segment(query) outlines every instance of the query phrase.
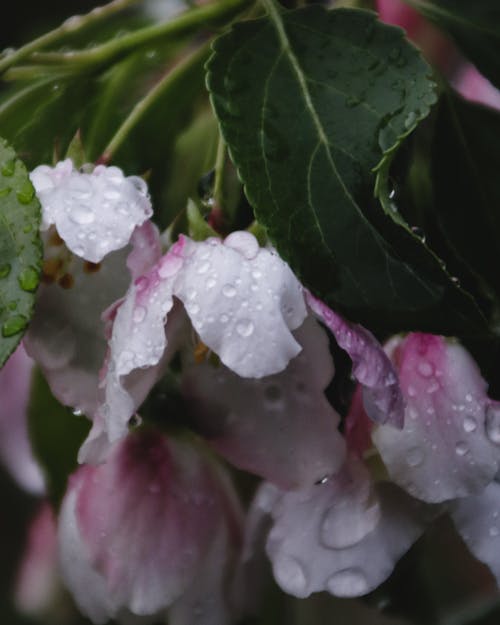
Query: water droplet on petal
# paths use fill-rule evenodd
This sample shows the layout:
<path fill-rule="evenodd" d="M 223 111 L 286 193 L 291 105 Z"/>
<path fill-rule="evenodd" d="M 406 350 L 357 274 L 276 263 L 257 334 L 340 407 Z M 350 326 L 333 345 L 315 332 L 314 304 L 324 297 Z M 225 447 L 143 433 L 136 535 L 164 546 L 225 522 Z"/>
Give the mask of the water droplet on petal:
<path fill-rule="evenodd" d="M 489 535 L 492 537 L 497 537 L 500 533 L 499 527 L 493 526 L 489 528 Z"/>
<path fill-rule="evenodd" d="M 223 286 L 222 290 L 222 294 L 226 297 L 231 298 L 235 296 L 237 291 L 235 287 L 231 284 L 227 284 Z"/>
<path fill-rule="evenodd" d="M 259 245 L 257 239 L 251 233 L 243 231 L 237 231 L 228 235 L 224 241 L 224 245 L 236 250 L 249 260 L 255 257 L 259 251 Z"/>
<path fill-rule="evenodd" d="M 133 317 L 133 321 L 136 323 L 141 323 L 144 319 L 146 315 L 146 310 L 144 307 L 140 306 L 134 310 Z"/>
<path fill-rule="evenodd" d="M 282 555 L 275 559 L 273 568 L 276 579 L 285 591 L 297 596 L 305 596 L 308 583 L 306 573 L 301 563 L 296 559 L 291 556 L 286 555 Z"/>
<path fill-rule="evenodd" d="M 213 278 L 209 278 L 206 282 L 206 288 L 209 289 L 213 288 L 215 285 L 216 287 L 217 281 Z"/>
<path fill-rule="evenodd" d="M 237 333 L 241 336 L 246 338 L 252 335 L 254 329 L 254 325 L 252 321 L 244 319 L 237 323 L 236 328 Z"/>
<path fill-rule="evenodd" d="M 421 465 L 424 459 L 424 454 L 422 450 L 418 448 L 413 448 L 408 450 L 407 454 L 406 459 L 408 466 L 413 467 L 417 467 Z"/>
<path fill-rule="evenodd" d="M 365 574 L 359 568 L 349 568 L 337 572 L 329 578 L 326 585 L 331 594 L 341 597 L 346 597 L 357 596 L 367 593 L 368 585 Z"/>
<path fill-rule="evenodd" d="M 198 275 L 199 274 L 203 274 L 207 272 L 210 268 L 211 267 L 211 263 L 209 261 L 205 261 L 200 264 L 197 270 Z"/>
<path fill-rule="evenodd" d="M 468 415 L 464 418 L 463 425 L 464 432 L 471 433 L 475 431 L 477 427 L 477 423 L 474 417 Z"/>
<path fill-rule="evenodd" d="M 423 377 L 427 378 L 432 376 L 434 372 L 434 368 L 432 364 L 427 361 L 423 360 L 418 363 L 418 368 L 417 366 L 418 371 Z"/>
<path fill-rule="evenodd" d="M 488 437 L 490 441 L 497 445 L 500 445 L 500 405 L 491 405 L 486 408 L 485 423 L 486 432 Z"/>
<path fill-rule="evenodd" d="M 183 263 L 182 258 L 175 256 L 171 256 L 165 258 L 162 263 L 158 269 L 158 273 L 161 279 L 165 279 L 171 277 L 176 274 L 181 267 Z"/>
<path fill-rule="evenodd" d="M 88 206 L 84 204 L 78 204 L 73 206 L 71 211 L 70 218 L 75 224 L 80 225 L 87 225 L 93 223 L 95 220 L 95 215 L 92 209 Z"/>
<path fill-rule="evenodd" d="M 468 447 L 466 443 L 461 441 L 456 444 L 455 449 L 457 455 L 460 456 L 464 456 L 468 451 Z"/>

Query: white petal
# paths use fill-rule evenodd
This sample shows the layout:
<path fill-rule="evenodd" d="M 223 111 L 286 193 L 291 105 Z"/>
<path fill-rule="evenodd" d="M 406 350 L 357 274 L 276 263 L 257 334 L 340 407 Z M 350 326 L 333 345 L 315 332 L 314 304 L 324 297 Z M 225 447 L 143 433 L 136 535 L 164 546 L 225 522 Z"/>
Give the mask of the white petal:
<path fill-rule="evenodd" d="M 91 174 L 69 169 L 71 162 L 67 160 L 52 169 L 42 165 L 29 174 L 41 203 L 43 216 L 43 229 L 54 223 L 59 235 L 74 254 L 97 264 L 111 251 L 120 249 L 128 243 L 135 228 L 141 224 L 153 214 L 145 185 L 135 177 L 126 178 L 121 170 L 115 167 L 97 166 Z"/>
<path fill-rule="evenodd" d="M 185 262 L 175 281 L 174 293 L 183 303 L 195 329 L 204 343 L 218 355 L 223 363 L 240 376 L 258 378 L 276 373 L 284 369 L 289 361 L 300 352 L 300 347 L 290 331 L 301 325 L 307 315 L 301 286 L 287 265 L 275 253 L 265 249 L 256 250 L 248 232 L 241 243 L 242 233 L 234 233 L 223 243 L 217 239 L 210 239 L 200 243 L 188 242 L 185 252 Z"/>
<path fill-rule="evenodd" d="M 392 345 L 394 359 L 397 364 L 401 387 L 407 403 L 404 428 L 400 430 L 386 426 L 380 426 L 374 430 L 372 437 L 393 480 L 417 498 L 430 502 L 438 502 L 479 492 L 492 480 L 498 469 L 500 450 L 489 438 L 486 428 L 486 417 L 490 404 L 486 391 L 486 385 L 475 362 L 465 349 L 458 344 L 446 341 L 443 337 L 415 333 L 409 335 L 396 346 Z"/>
<path fill-rule="evenodd" d="M 424 529 L 426 518 L 424 507 L 413 500 L 391 484 L 380 484 L 374 492 L 365 472 L 351 462 L 348 469 L 332 480 L 303 491 L 284 493 L 272 511 L 275 523 L 269 535 L 267 548 L 276 580 L 285 592 L 300 597 L 307 597 L 313 592 L 325 590 L 338 597 L 352 597 L 366 594 L 385 580 L 390 574 L 398 559 L 403 555 Z"/>
<path fill-rule="evenodd" d="M 500 585 L 500 483 L 492 482 L 480 494 L 456 500 L 450 505 L 450 514 L 459 532 L 473 555 L 488 566 Z"/>

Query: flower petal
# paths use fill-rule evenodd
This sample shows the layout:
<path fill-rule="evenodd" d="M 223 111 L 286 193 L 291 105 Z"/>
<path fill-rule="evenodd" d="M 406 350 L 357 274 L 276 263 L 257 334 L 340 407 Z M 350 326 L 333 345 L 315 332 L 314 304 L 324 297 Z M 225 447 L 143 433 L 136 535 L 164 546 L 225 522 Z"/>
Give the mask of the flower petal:
<path fill-rule="evenodd" d="M 455 500 L 450 506 L 450 513 L 458 531 L 474 556 L 488 566 L 500 585 L 500 483 L 492 482 L 480 494 Z"/>
<path fill-rule="evenodd" d="M 45 488 L 43 475 L 38 464 L 34 459 L 30 444 L 27 423 L 27 413 L 33 364 L 32 360 L 27 356 L 22 343 L 11 356 L 0 372 L 0 460 L 7 468 L 19 485 L 29 492 L 36 494 L 42 494 Z"/>
<path fill-rule="evenodd" d="M 400 431 L 380 425 L 374 432 L 372 437 L 393 480 L 419 499 L 431 502 L 438 502 L 475 493 L 481 490 L 492 480 L 498 469 L 500 451 L 490 440 L 485 428 L 490 402 L 486 395 L 486 385 L 475 362 L 464 348 L 439 336 L 415 333 L 393 344 L 393 354 L 399 372 L 400 382 L 407 404 L 404 428 Z"/>
<path fill-rule="evenodd" d="M 74 254 L 94 263 L 98 263 L 110 252 L 124 247 L 130 240 L 133 230 L 152 215 L 152 210 L 144 181 L 137 177 L 126 178 L 121 170 L 116 167 L 97 166 L 92 173 L 83 173 L 74 169 L 69 159 L 51 168 L 45 165 L 38 167 L 31 173 L 30 177 L 42 205 L 42 229 L 55 224 L 59 235 Z"/>
<path fill-rule="evenodd" d="M 321 479 L 337 472 L 345 458 L 345 444 L 337 429 L 340 418 L 328 402 L 323 392 L 333 376 L 333 363 L 329 351 L 327 334 L 311 316 L 295 333 L 295 337 L 303 348 L 300 354 L 290 361 L 285 371 L 259 380 L 241 378 L 225 367 L 215 367 L 208 362 L 191 366 L 184 375 L 183 388 L 186 399 L 192 406 L 195 423 L 214 448 L 237 467 L 258 474 L 285 489 L 309 486 Z"/>
<path fill-rule="evenodd" d="M 222 524 L 238 522 L 232 511 L 234 503 L 233 496 L 215 468 L 188 444 L 170 440 L 150 431 L 139 431 L 130 435 L 113 448 L 107 462 L 96 467 L 88 465 L 81 467 L 75 475 L 63 502 L 59 535 L 63 576 L 83 612 L 90 615 L 94 622 L 101 622 L 126 610 L 138 615 L 150 615 L 172 604 L 190 587 L 203 564 L 212 540 Z"/>
<path fill-rule="evenodd" d="M 352 372 L 357 381 L 365 387 L 363 395 L 366 411 L 373 421 L 383 423 L 389 423 L 397 427 L 402 427 L 404 416 L 404 402 L 393 365 L 381 346 L 374 336 L 362 326 L 348 322 L 318 299 L 306 292 L 306 301 L 312 310 L 333 334 L 339 346 L 348 353 L 353 363 L 353 368 Z"/>
<path fill-rule="evenodd" d="M 307 315 L 301 286 L 286 263 L 270 250 L 259 248 L 256 239 L 248 232 L 234 232 L 223 242 L 215 238 L 197 243 L 187 240 L 183 270 L 176 275 L 174 293 L 183 303 L 195 329 L 204 343 L 217 354 L 225 365 L 240 376 L 258 378 L 274 374 L 283 370 L 291 359 L 299 353 L 300 347 L 290 331 L 301 325 Z"/>
<path fill-rule="evenodd" d="M 272 510 L 274 524 L 267 541 L 267 551 L 272 562 L 275 579 L 284 591 L 298 597 L 307 597 L 313 592 L 326 590 L 335 596 L 350 597 L 363 595 L 374 589 L 388 577 L 398 559 L 403 555 L 424 529 L 426 517 L 424 508 L 390 483 L 379 484 L 375 490 L 361 464 L 352 460 L 340 474 L 327 482 L 302 491 L 284 493 Z"/>

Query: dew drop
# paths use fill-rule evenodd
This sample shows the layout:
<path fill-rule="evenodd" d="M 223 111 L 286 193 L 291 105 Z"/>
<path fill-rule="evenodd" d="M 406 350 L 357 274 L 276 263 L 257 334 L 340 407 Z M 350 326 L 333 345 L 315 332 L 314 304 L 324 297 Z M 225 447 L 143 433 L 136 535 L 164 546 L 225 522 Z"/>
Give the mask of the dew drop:
<path fill-rule="evenodd" d="M 252 271 L 252 277 L 257 280 L 258 279 L 263 276 L 261 271 L 256 269 L 257 270 Z"/>
<path fill-rule="evenodd" d="M 499 528 L 495 526 L 491 526 L 489 529 L 489 535 L 492 537 L 497 537 L 500 533 L 500 532 Z"/>
<path fill-rule="evenodd" d="M 424 459 L 424 455 L 421 449 L 417 448 L 413 448 L 408 450 L 407 454 L 406 459 L 408 466 L 413 467 L 417 467 L 421 465 Z"/>
<path fill-rule="evenodd" d="M 217 282 L 214 278 L 209 278 L 206 282 L 206 288 L 208 289 L 212 289 L 215 285 L 216 287 Z"/>
<path fill-rule="evenodd" d="M 368 585 L 365 575 L 360 569 L 354 568 L 349 568 L 337 572 L 329 578 L 326 584 L 329 591 L 334 595 L 340 597 L 346 597 L 357 596 L 367 593 Z"/>
<path fill-rule="evenodd" d="M 8 160 L 4 162 L 1 168 L 1 172 L 4 176 L 9 177 L 10 177 L 14 174 L 15 170 L 15 159 L 8 159 Z"/>
<path fill-rule="evenodd" d="M 145 319 L 146 315 L 146 310 L 144 307 L 140 306 L 134 310 L 133 317 L 133 321 L 136 323 L 140 323 Z"/>
<path fill-rule="evenodd" d="M 19 202 L 23 204 L 29 204 L 33 198 L 35 192 L 34 188 L 28 179 L 17 192 L 16 196 Z"/>
<path fill-rule="evenodd" d="M 465 432 L 470 433 L 474 432 L 477 428 L 477 423 L 475 419 L 471 415 L 467 415 L 464 419 L 463 424 L 463 428 Z"/>
<path fill-rule="evenodd" d="M 166 258 L 162 264 L 158 269 L 158 273 L 161 279 L 165 279 L 171 277 L 176 274 L 181 267 L 183 263 L 182 258 L 176 256 L 172 256 Z"/>
<path fill-rule="evenodd" d="M 9 337 L 19 333 L 26 327 L 28 320 L 24 315 L 14 315 L 5 321 L 2 326 L 2 335 L 5 337 Z"/>
<path fill-rule="evenodd" d="M 35 290 L 38 284 L 38 272 L 35 268 L 31 267 L 27 267 L 21 271 L 18 280 L 20 285 L 23 290 L 31 292 Z"/>
<path fill-rule="evenodd" d="M 222 314 L 219 319 L 221 323 L 225 324 L 226 323 L 229 321 L 229 318 L 227 314 Z"/>
<path fill-rule="evenodd" d="M 226 297 L 231 298 L 235 296 L 237 291 L 235 287 L 231 284 L 227 284 L 223 286 L 222 290 L 222 294 Z"/>
<path fill-rule="evenodd" d="M 237 333 L 241 336 L 246 338 L 252 335 L 254 329 L 254 325 L 252 321 L 244 319 L 237 323 L 236 328 Z"/>
<path fill-rule="evenodd" d="M 212 264 L 208 261 L 205 261 L 200 264 L 197 270 L 197 273 L 200 274 L 204 274 L 210 269 L 211 265 Z"/>
<path fill-rule="evenodd" d="M 434 369 L 432 364 L 427 361 L 423 360 L 418 363 L 418 368 L 417 366 L 418 371 L 423 377 L 428 378 L 432 376 L 434 372 Z"/>
<path fill-rule="evenodd" d="M 486 434 L 492 443 L 496 445 L 500 445 L 500 405 L 496 404 L 492 404 L 486 408 L 485 426 L 486 430 Z"/>
<path fill-rule="evenodd" d="M 0 279 L 7 277 L 10 273 L 11 269 L 11 265 L 7 263 L 0 265 Z"/>
<path fill-rule="evenodd" d="M 300 597 L 305 596 L 308 583 L 306 573 L 303 566 L 298 560 L 291 556 L 286 555 L 282 555 L 274 560 L 274 574 L 281 587 L 287 592 Z"/>
<path fill-rule="evenodd" d="M 457 455 L 460 456 L 464 456 L 468 451 L 468 447 L 466 443 L 461 441 L 456 444 L 455 449 Z"/>
<path fill-rule="evenodd" d="M 87 225 L 93 223 L 95 220 L 95 216 L 94 212 L 90 207 L 83 204 L 78 204 L 72 208 L 70 215 L 70 220 L 74 223 L 78 225 Z"/>

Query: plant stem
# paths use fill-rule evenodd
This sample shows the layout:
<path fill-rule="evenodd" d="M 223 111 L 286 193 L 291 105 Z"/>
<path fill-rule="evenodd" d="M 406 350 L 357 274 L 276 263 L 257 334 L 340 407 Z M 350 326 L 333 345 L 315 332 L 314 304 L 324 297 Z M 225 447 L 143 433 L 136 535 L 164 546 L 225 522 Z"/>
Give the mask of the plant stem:
<path fill-rule="evenodd" d="M 149 91 L 147 95 L 138 102 L 136 104 L 129 115 L 122 124 L 108 144 L 99 160 L 102 163 L 108 163 L 123 143 L 126 138 L 133 128 L 140 120 L 154 103 L 167 92 L 171 89 L 175 89 L 178 81 L 182 79 L 183 75 L 197 65 L 205 62 L 208 57 L 210 42 L 208 42 L 187 57 L 168 73 Z"/>
<path fill-rule="evenodd" d="M 215 204 L 218 208 L 223 209 L 224 201 L 224 188 L 223 190 L 225 164 L 226 160 L 226 145 L 221 133 L 220 133 L 217 149 L 215 167 L 215 173 L 213 193 Z"/>
<path fill-rule="evenodd" d="M 123 36 L 87 50 L 77 51 L 71 51 L 64 53 L 49 52 L 45 53 L 36 53 L 32 55 L 31 61 L 42 63 L 71 64 L 98 64 L 108 62 L 139 46 L 153 42 L 157 39 L 185 35 L 202 26 L 212 25 L 222 20 L 226 20 L 234 14 L 238 13 L 248 4 L 250 0 L 217 0 L 216 2 L 188 11 L 169 21 L 142 28 Z"/>
<path fill-rule="evenodd" d="M 72 16 L 55 29 L 48 32 L 9 54 L 0 60 L 0 74 L 13 65 L 31 55 L 40 49 L 53 44 L 68 34 L 79 31 L 94 23 L 99 21 L 134 4 L 144 0 L 115 0 L 103 6 L 95 8 L 87 14 L 82 16 Z"/>

